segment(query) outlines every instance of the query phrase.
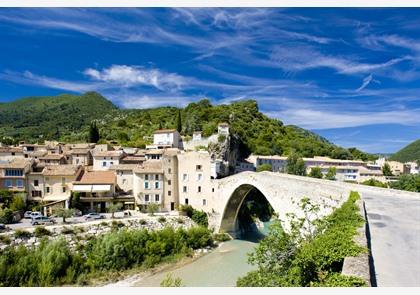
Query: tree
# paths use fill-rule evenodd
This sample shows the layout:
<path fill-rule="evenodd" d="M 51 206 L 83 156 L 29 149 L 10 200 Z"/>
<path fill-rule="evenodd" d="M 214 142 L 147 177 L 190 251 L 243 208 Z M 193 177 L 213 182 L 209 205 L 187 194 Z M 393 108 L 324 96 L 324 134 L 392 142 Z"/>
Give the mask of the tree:
<path fill-rule="evenodd" d="M 272 165 L 267 163 L 261 165 L 259 165 L 256 170 L 257 172 L 268 171 L 272 171 Z"/>
<path fill-rule="evenodd" d="M 113 203 L 108 206 L 108 212 L 112 213 L 111 219 L 112 218 L 113 220 L 114 216 L 114 213 L 119 211 L 122 207 L 122 204 L 120 203 Z"/>
<path fill-rule="evenodd" d="M 305 176 L 306 175 L 306 171 L 305 164 L 302 158 L 297 155 L 296 153 L 293 153 L 288 157 L 287 162 L 287 173 L 289 174 Z"/>
<path fill-rule="evenodd" d="M 319 178 L 319 179 L 323 178 L 323 175 L 320 167 L 312 167 L 309 176 L 315 178 Z"/>
<path fill-rule="evenodd" d="M 90 125 L 89 130 L 88 141 L 91 143 L 97 143 L 99 141 L 100 137 L 99 130 L 97 126 L 96 121 L 93 121 Z"/>
<path fill-rule="evenodd" d="M 176 128 L 179 133 L 181 133 L 182 129 L 181 113 L 180 109 L 179 111 L 178 109 L 177 122 L 177 126 Z"/>
<path fill-rule="evenodd" d="M 149 205 L 148 203 L 147 210 L 150 215 L 150 216 L 154 216 L 154 212 L 155 213 L 158 211 L 159 207 L 160 206 L 156 203 L 150 203 Z"/>
<path fill-rule="evenodd" d="M 56 208 L 54 213 L 58 216 L 56 217 L 62 217 L 63 219 L 63 223 L 66 223 L 66 218 L 71 218 L 69 217 L 73 216 L 75 210 L 74 209 L 58 208 Z"/>
<path fill-rule="evenodd" d="M 393 176 L 393 174 L 389 164 L 387 162 L 383 165 L 382 169 L 383 175 L 386 176 Z"/>
<path fill-rule="evenodd" d="M 326 174 L 325 178 L 331 180 L 335 180 L 336 178 L 336 167 L 330 167 L 328 170 L 327 174 Z"/>
<path fill-rule="evenodd" d="M 24 197 L 20 195 L 16 194 L 17 195 L 13 196 L 12 202 L 10 204 L 9 208 L 13 211 L 17 211 L 24 210 L 26 206 L 25 204 Z"/>

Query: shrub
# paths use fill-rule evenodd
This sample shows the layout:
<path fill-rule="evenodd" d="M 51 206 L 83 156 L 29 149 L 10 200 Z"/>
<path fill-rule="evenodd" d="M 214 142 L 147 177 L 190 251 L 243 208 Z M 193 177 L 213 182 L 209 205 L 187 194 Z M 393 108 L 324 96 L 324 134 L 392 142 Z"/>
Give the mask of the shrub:
<path fill-rule="evenodd" d="M 11 240 L 9 236 L 7 235 L 0 235 L 0 242 L 4 244 L 8 244 L 7 245 L 11 243 Z"/>
<path fill-rule="evenodd" d="M 215 241 L 222 242 L 231 240 L 231 238 L 228 234 L 224 233 L 215 233 L 214 235 L 213 233 L 213 238 Z"/>
<path fill-rule="evenodd" d="M 140 219 L 139 222 L 140 225 L 146 225 L 147 223 L 147 221 L 143 219 Z"/>
<path fill-rule="evenodd" d="M 178 277 L 174 278 L 173 279 L 172 274 L 167 274 L 165 278 L 165 279 L 162 280 L 160 284 L 161 287 L 181 287 L 182 285 L 182 279 Z"/>
<path fill-rule="evenodd" d="M 74 234 L 75 232 L 76 231 L 72 228 L 67 227 L 63 227 L 63 229 L 61 231 L 62 234 Z"/>
<path fill-rule="evenodd" d="M 40 226 L 35 228 L 34 233 L 35 237 L 39 238 L 45 236 L 50 236 L 51 234 L 51 232 L 49 230 L 42 226 Z"/>
<path fill-rule="evenodd" d="M 185 223 L 184 219 L 180 218 L 177 218 L 176 220 L 178 224 L 184 224 Z"/>
<path fill-rule="evenodd" d="M 5 208 L 7 209 L 1 209 L 0 207 L 0 223 L 8 224 L 13 223 L 13 211 L 11 209 Z"/>
<path fill-rule="evenodd" d="M 162 216 L 158 218 L 158 222 L 163 223 L 167 222 L 166 221 L 166 218 Z"/>
<path fill-rule="evenodd" d="M 28 238 L 32 237 L 32 234 L 29 232 L 24 230 L 18 229 L 17 229 L 14 234 L 15 237 L 18 238 Z"/>
<path fill-rule="evenodd" d="M 272 171 L 272 165 L 270 164 L 266 164 L 268 163 L 260 165 L 259 165 L 256 170 L 256 172 L 268 171 Z"/>
<path fill-rule="evenodd" d="M 208 218 L 207 214 L 203 211 L 199 211 L 195 209 L 190 205 L 181 205 L 179 209 L 183 212 L 196 223 L 200 226 L 204 227 L 208 227 Z"/>

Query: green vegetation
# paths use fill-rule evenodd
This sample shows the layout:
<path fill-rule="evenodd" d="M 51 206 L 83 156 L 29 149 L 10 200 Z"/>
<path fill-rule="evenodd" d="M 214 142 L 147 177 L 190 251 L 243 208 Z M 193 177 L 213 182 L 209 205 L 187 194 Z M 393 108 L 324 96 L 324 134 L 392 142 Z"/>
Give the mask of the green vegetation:
<path fill-rule="evenodd" d="M 179 209 L 183 212 L 190 218 L 198 225 L 207 228 L 208 226 L 208 218 L 207 214 L 203 211 L 200 211 L 195 209 L 190 205 L 181 205 Z"/>
<path fill-rule="evenodd" d="M 97 126 L 96 121 L 94 121 L 90 124 L 89 129 L 88 138 L 88 142 L 93 143 L 97 143 L 99 141 L 100 137 L 100 135 L 99 130 Z"/>
<path fill-rule="evenodd" d="M 314 167 L 312 168 L 311 169 L 311 170 L 309 174 L 309 176 L 315 178 L 319 178 L 319 179 L 323 178 L 323 175 L 320 167 Z"/>
<path fill-rule="evenodd" d="M 25 230 L 17 229 L 16 229 L 14 233 L 14 236 L 17 238 L 28 238 L 32 237 L 32 234 L 29 232 Z"/>
<path fill-rule="evenodd" d="M 48 236 L 52 234 L 51 233 L 49 230 L 42 226 L 39 226 L 35 228 L 34 233 L 35 237 L 39 238 L 44 236 Z"/>
<path fill-rule="evenodd" d="M 286 169 L 288 174 L 299 175 L 304 176 L 306 175 L 306 171 L 305 164 L 303 160 L 298 154 L 294 153 L 293 153 L 288 157 L 287 162 L 287 164 Z"/>
<path fill-rule="evenodd" d="M 386 188 L 388 187 L 388 185 L 372 178 L 370 179 L 365 181 L 360 184 L 362 184 L 372 186 Z"/>
<path fill-rule="evenodd" d="M 108 213 L 109 212 L 112 214 L 111 217 L 113 220 L 114 218 L 115 211 L 116 212 L 120 211 L 123 206 L 123 204 L 121 203 L 113 203 L 109 205 L 107 209 L 108 209 Z"/>
<path fill-rule="evenodd" d="M 396 189 L 409 191 L 416 192 L 420 192 L 420 174 L 412 174 L 408 175 L 403 175 L 399 177 L 398 181 L 392 182 L 390 182 L 390 187 Z"/>
<path fill-rule="evenodd" d="M 213 235 L 213 239 L 218 242 L 223 242 L 228 241 L 232 239 L 228 234 L 224 233 L 216 233 L 214 234 Z"/>
<path fill-rule="evenodd" d="M 12 210 L 8 208 L 4 209 L 0 208 L 0 223 L 9 224 L 13 222 L 13 212 Z"/>
<path fill-rule="evenodd" d="M 382 171 L 384 176 L 393 176 L 390 166 L 388 163 L 385 163 L 383 167 L 382 166 Z"/>
<path fill-rule="evenodd" d="M 32 97 L 20 99 L 9 103 L 0 104 L 0 138 L 5 137 L 12 137 L 14 142 L 21 140 L 30 142 L 41 141 L 44 139 L 57 139 L 63 141 L 86 141 L 88 132 L 89 125 L 93 120 L 100 119 L 110 120 L 119 112 L 114 105 L 99 94 L 94 92 L 88 92 L 82 95 L 75 95 L 67 94 L 51 97 Z"/>
<path fill-rule="evenodd" d="M 66 223 L 66 218 L 70 218 L 74 214 L 75 210 L 74 209 L 58 208 L 54 210 L 55 215 L 58 217 L 62 217 L 63 219 L 63 223 Z"/>
<path fill-rule="evenodd" d="M 95 122 L 101 136 L 99 142 L 116 141 L 122 145 L 144 148 L 151 140 L 152 132 L 160 128 L 176 128 L 185 136 L 192 136 L 193 132 L 199 130 L 203 130 L 203 136 L 208 136 L 217 132 L 218 123 L 225 122 L 229 123 L 234 145 L 239 147 L 241 152 L 240 157 L 246 157 L 251 153 L 265 155 L 289 155 L 294 151 L 303 157 L 322 156 L 344 159 L 369 158 L 374 157 L 354 149 L 348 150 L 334 145 L 319 135 L 292 125 L 286 126 L 279 120 L 270 118 L 261 113 L 255 100 L 244 100 L 225 105 L 211 105 L 209 100 L 205 99 L 190 104 L 182 109 L 171 107 L 162 107 L 150 109 L 117 109 L 113 104 L 97 93 L 89 92 L 79 96 L 66 94 L 54 97 L 27 98 L 0 105 L 0 138 L 10 136 L 16 141 L 23 140 L 30 142 L 41 141 L 45 139 L 54 139 L 66 142 L 86 141 L 89 137 L 90 123 Z"/>
<path fill-rule="evenodd" d="M 71 249 L 64 238 L 52 241 L 43 238 L 39 247 L 26 248 L 22 245 L 18 247 L 8 247 L 0 252 L 0 286 L 50 286 L 74 284 L 82 285 L 86 284 L 91 280 L 105 276 L 111 272 L 117 272 L 136 267 L 150 268 L 161 262 L 169 261 L 191 254 L 193 249 L 204 248 L 213 244 L 211 232 L 204 228 L 191 228 L 190 230 L 166 228 L 162 230 L 150 232 L 146 230 L 129 230 L 125 229 L 98 236 L 92 236 L 85 246 L 79 244 L 77 252 Z"/>
<path fill-rule="evenodd" d="M 311 222 L 309 217 L 317 216 L 320 208 L 310 202 L 308 198 L 301 199 L 301 207 L 304 213 L 304 218 L 299 218 L 293 214 L 289 215 L 292 219 L 290 234 L 283 231 L 279 220 L 274 221 L 270 228 L 269 234 L 264 238 L 249 257 L 249 262 L 259 268 L 250 272 L 245 276 L 238 279 L 237 286 L 256 287 L 288 287 L 311 286 L 364 286 L 365 282 L 361 278 L 342 276 L 341 271 L 344 258 L 348 256 L 355 256 L 367 250 L 354 243 L 353 238 L 357 233 L 357 228 L 363 225 L 363 219 L 359 213 L 359 208 L 355 203 L 359 198 L 358 193 L 352 191 L 348 200 L 339 208 L 335 209 L 331 215 L 323 218 L 317 218 Z"/>
<path fill-rule="evenodd" d="M 390 157 L 389 159 L 394 161 L 398 161 L 403 163 L 413 161 L 420 161 L 420 139 L 418 139 L 397 152 Z"/>
<path fill-rule="evenodd" d="M 156 203 L 149 203 L 147 206 L 147 212 L 148 212 L 150 216 L 154 216 L 154 214 L 158 211 L 159 207 L 160 206 Z"/>
<path fill-rule="evenodd" d="M 173 278 L 171 273 L 168 273 L 165 278 L 165 279 L 162 280 L 160 284 L 161 287 L 181 287 L 182 285 L 182 279 L 177 277 L 178 278 Z"/>
<path fill-rule="evenodd" d="M 330 167 L 328 170 L 327 174 L 325 175 L 325 179 L 331 180 L 335 180 L 336 178 L 336 167 Z"/>
<path fill-rule="evenodd" d="M 162 216 L 161 215 L 158 219 L 158 222 L 163 223 L 167 222 L 166 221 L 166 218 Z"/>
<path fill-rule="evenodd" d="M 268 163 L 260 165 L 259 165 L 256 170 L 257 172 L 268 171 L 272 171 L 272 165 L 270 164 L 266 164 Z"/>

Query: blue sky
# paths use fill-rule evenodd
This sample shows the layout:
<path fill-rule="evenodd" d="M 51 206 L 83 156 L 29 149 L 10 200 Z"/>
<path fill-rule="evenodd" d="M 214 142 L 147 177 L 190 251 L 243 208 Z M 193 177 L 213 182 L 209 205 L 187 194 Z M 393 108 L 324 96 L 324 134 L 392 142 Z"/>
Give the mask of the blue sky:
<path fill-rule="evenodd" d="M 204 8 L 185 9 L 125 8 L 67 9 L 63 8 L 17 9 L 1 8 L 0 16 L 0 101 L 4 102 L 27 96 L 49 95 L 98 91 L 122 108 L 145 108 L 166 105 L 182 106 L 205 97 L 216 103 L 225 103 L 248 98 L 257 99 L 261 111 L 288 124 L 293 124 L 312 130 L 339 145 L 359 148 L 368 152 L 394 152 L 420 136 L 420 8 L 392 9 L 307 8 L 291 9 L 270 8 L 266 9 Z"/>

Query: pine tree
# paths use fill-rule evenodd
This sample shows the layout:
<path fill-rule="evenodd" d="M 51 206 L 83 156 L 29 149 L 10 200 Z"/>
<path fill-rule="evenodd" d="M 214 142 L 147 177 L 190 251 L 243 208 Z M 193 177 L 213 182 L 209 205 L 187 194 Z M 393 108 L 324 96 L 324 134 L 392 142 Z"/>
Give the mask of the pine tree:
<path fill-rule="evenodd" d="M 89 134 L 88 141 L 91 143 L 97 143 L 99 141 L 100 137 L 99 130 L 97 126 L 95 121 L 93 121 L 90 126 L 89 130 Z"/>
<path fill-rule="evenodd" d="M 178 110 L 177 123 L 177 131 L 181 133 L 182 129 L 181 114 L 180 110 Z"/>

